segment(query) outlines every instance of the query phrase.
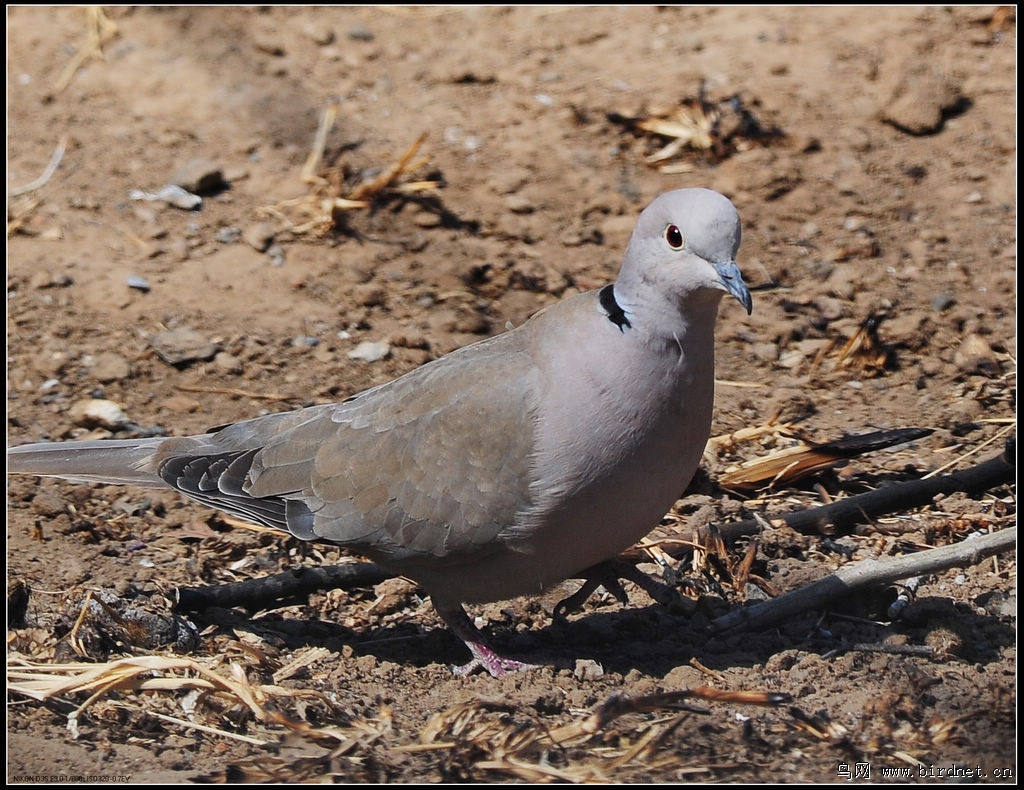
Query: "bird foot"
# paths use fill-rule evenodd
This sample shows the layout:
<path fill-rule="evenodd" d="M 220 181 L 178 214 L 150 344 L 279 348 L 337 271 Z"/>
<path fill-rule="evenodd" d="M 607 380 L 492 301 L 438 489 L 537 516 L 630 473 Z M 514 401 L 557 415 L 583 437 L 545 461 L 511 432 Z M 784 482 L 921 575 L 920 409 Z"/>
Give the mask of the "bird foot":
<path fill-rule="evenodd" d="M 452 667 L 453 674 L 458 677 L 468 676 L 478 669 L 485 669 L 492 677 L 499 678 L 512 674 L 539 668 L 539 665 L 529 664 L 501 656 L 485 645 L 478 643 L 471 645 L 467 643 L 474 657 L 467 664 Z"/>
<path fill-rule="evenodd" d="M 501 656 L 492 648 L 461 607 L 444 607 L 435 605 L 437 612 L 449 627 L 466 645 L 474 658 L 464 665 L 452 667 L 456 677 L 465 677 L 479 668 L 485 669 L 492 677 L 498 678 L 515 673 L 540 668 L 539 665 L 529 664 Z"/>
<path fill-rule="evenodd" d="M 641 571 L 634 565 L 628 562 L 617 560 L 609 560 L 590 567 L 581 573 L 584 583 L 577 592 L 559 602 L 553 610 L 553 616 L 558 619 L 564 618 L 568 613 L 578 610 L 598 587 L 602 586 L 616 597 L 623 604 L 628 603 L 628 598 L 618 579 L 624 579 L 632 582 L 645 591 L 655 601 L 667 607 L 674 613 L 692 613 L 694 606 L 673 587 L 660 581 Z"/>

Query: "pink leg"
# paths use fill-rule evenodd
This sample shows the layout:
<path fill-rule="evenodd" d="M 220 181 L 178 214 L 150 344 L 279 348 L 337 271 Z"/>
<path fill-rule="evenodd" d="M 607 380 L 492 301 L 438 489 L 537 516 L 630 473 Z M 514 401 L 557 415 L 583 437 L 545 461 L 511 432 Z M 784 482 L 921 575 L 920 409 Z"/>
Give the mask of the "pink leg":
<path fill-rule="evenodd" d="M 473 657 L 471 661 L 464 665 L 455 667 L 453 671 L 456 676 L 467 676 L 479 667 L 485 669 L 494 677 L 499 678 L 508 674 L 538 668 L 538 666 L 502 657 L 491 648 L 484 637 L 471 621 L 461 606 L 449 607 L 441 607 L 434 604 L 437 612 L 448 626 L 467 646 Z"/>

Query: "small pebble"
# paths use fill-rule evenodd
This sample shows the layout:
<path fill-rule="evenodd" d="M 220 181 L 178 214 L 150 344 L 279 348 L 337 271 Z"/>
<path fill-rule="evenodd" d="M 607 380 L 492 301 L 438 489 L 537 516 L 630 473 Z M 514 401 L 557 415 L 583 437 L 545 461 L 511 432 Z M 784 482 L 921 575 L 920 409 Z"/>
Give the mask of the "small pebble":
<path fill-rule="evenodd" d="M 321 46 L 327 46 L 334 43 L 336 37 L 333 29 L 327 27 L 323 27 L 319 24 L 310 24 L 305 27 L 304 32 L 308 36 L 317 44 Z"/>
<path fill-rule="evenodd" d="M 242 235 L 243 240 L 250 246 L 260 252 L 266 252 L 274 241 L 275 231 L 271 224 L 267 222 L 258 222 L 246 228 Z"/>
<path fill-rule="evenodd" d="M 215 235 L 215 240 L 220 243 L 225 244 L 232 244 L 237 242 L 242 236 L 242 230 L 236 227 L 229 226 L 220 228 Z"/>
<path fill-rule="evenodd" d="M 944 120 L 944 112 L 953 108 L 964 99 L 960 84 L 956 79 L 944 73 L 927 61 L 921 62 L 915 57 L 903 64 L 891 97 L 881 110 L 881 119 L 904 131 L 916 135 L 929 134 L 941 130 Z"/>
<path fill-rule="evenodd" d="M 391 350 L 389 343 L 378 341 L 363 341 L 354 349 L 348 353 L 348 357 L 352 359 L 368 362 L 376 362 L 384 359 L 390 354 Z"/>
<path fill-rule="evenodd" d="M 121 380 L 129 378 L 131 373 L 130 364 L 126 358 L 114 352 L 104 352 L 99 354 L 94 358 L 89 366 L 91 377 L 97 381 L 104 383 Z"/>
<path fill-rule="evenodd" d="M 130 422 L 120 405 L 112 401 L 104 399 L 84 399 L 73 404 L 69 410 L 69 416 L 75 425 L 92 428 L 100 427 L 113 431 Z"/>
<path fill-rule="evenodd" d="M 505 202 L 510 211 L 516 214 L 528 214 L 533 213 L 536 209 L 535 204 L 527 198 L 518 194 L 512 194 L 505 197 Z"/>
<path fill-rule="evenodd" d="M 38 271 L 31 276 L 29 283 L 30 287 L 37 289 L 43 289 L 57 287 L 66 287 L 74 283 L 72 278 L 66 274 L 62 273 L 54 274 L 47 271 Z"/>
<path fill-rule="evenodd" d="M 595 680 L 603 677 L 605 673 L 601 664 L 591 659 L 577 659 L 575 665 L 573 676 L 579 681 Z"/>
<path fill-rule="evenodd" d="M 127 287 L 145 292 L 150 291 L 150 284 L 146 278 L 136 275 L 129 275 L 126 281 Z"/>
<path fill-rule="evenodd" d="M 196 361 L 213 359 L 218 350 L 217 346 L 195 331 L 187 328 L 183 328 L 155 334 L 150 340 L 150 344 L 156 352 L 166 363 L 176 366 Z"/>
<path fill-rule="evenodd" d="M 49 517 L 53 517 L 66 512 L 67 503 L 64 499 L 52 493 L 45 491 L 41 491 L 32 498 L 32 511 L 38 515 Z"/>
<path fill-rule="evenodd" d="M 356 286 L 353 292 L 353 297 L 358 304 L 367 307 L 386 306 L 388 294 L 387 289 L 380 285 L 371 282 Z"/>
<path fill-rule="evenodd" d="M 842 301 L 834 297 L 824 295 L 817 297 L 814 301 L 814 305 L 819 311 L 823 319 L 827 321 L 834 321 L 842 317 L 843 313 L 843 305 Z"/>
<path fill-rule="evenodd" d="M 374 33 L 366 27 L 360 24 L 354 24 L 347 30 L 347 35 L 349 39 L 359 41 L 370 41 L 374 40 Z"/>
<path fill-rule="evenodd" d="M 243 372 L 243 367 L 241 361 L 233 355 L 223 351 L 216 353 L 213 359 L 214 365 L 220 370 L 226 373 L 235 374 L 239 374 Z"/>
<path fill-rule="evenodd" d="M 801 365 L 805 358 L 804 354 L 794 349 L 790 349 L 780 354 L 778 361 L 779 366 L 786 369 L 795 369 Z"/>
<path fill-rule="evenodd" d="M 221 168 L 210 160 L 202 159 L 193 159 L 180 166 L 171 179 L 170 184 L 175 185 L 189 192 L 201 195 L 214 193 L 223 189 L 226 185 Z"/>
<path fill-rule="evenodd" d="M 999 375 L 1000 370 L 998 362 L 990 345 L 983 337 L 977 334 L 968 334 L 954 354 L 954 362 L 958 369 L 965 373 L 974 374 L 979 374 L 991 377 Z"/>
<path fill-rule="evenodd" d="M 202 409 L 202 403 L 195 398 L 184 394 L 177 394 L 164 398 L 160 403 L 161 409 L 177 414 L 195 413 Z"/>
<path fill-rule="evenodd" d="M 779 359 L 779 349 L 777 344 L 768 342 L 770 343 L 756 343 L 750 346 L 751 351 L 756 358 L 763 362 L 773 363 Z"/>
<path fill-rule="evenodd" d="M 278 244 L 273 244 L 265 251 L 270 260 L 272 265 L 278 267 L 282 266 L 286 263 L 284 248 Z"/>
<path fill-rule="evenodd" d="M 201 207 L 203 198 L 191 193 L 179 186 L 173 185 L 167 185 L 154 194 L 140 190 L 132 190 L 129 194 L 130 200 L 161 201 L 171 206 L 187 210 L 195 210 Z"/>

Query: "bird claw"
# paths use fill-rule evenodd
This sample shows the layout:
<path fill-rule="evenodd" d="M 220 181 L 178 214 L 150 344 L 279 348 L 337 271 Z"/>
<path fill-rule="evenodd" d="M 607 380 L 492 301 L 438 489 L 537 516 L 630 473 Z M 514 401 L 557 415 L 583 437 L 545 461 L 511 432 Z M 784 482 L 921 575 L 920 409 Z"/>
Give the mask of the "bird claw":
<path fill-rule="evenodd" d="M 492 677 L 500 678 L 510 674 L 540 668 L 539 665 L 534 665 L 503 657 L 491 648 L 484 637 L 471 621 L 461 606 L 439 606 L 435 603 L 435 608 L 448 626 L 465 643 L 473 658 L 466 664 L 452 667 L 453 675 L 464 678 L 479 668 L 485 669 Z"/>
<path fill-rule="evenodd" d="M 579 610 L 598 587 L 603 587 L 609 592 L 623 605 L 628 604 L 628 597 L 609 563 L 603 563 L 593 567 L 584 572 L 584 583 L 577 592 L 563 599 L 553 608 L 553 619 L 565 619 L 568 613 Z"/>
<path fill-rule="evenodd" d="M 541 668 L 540 666 L 506 658 L 488 650 L 489 656 L 485 657 L 474 655 L 473 659 L 465 664 L 451 667 L 453 674 L 457 677 L 466 677 L 478 669 L 485 669 L 492 677 L 500 678 L 510 674 Z"/>
<path fill-rule="evenodd" d="M 624 579 L 632 582 L 645 591 L 652 599 L 668 608 L 671 612 L 683 614 L 692 612 L 693 606 L 673 587 L 661 582 L 640 570 L 634 565 L 628 562 L 617 560 L 609 560 L 593 566 L 582 572 L 583 584 L 577 592 L 556 604 L 553 611 L 553 618 L 564 619 L 568 613 L 580 609 L 585 602 L 598 587 L 602 586 L 611 593 L 623 604 L 628 604 L 628 598 L 618 579 Z"/>

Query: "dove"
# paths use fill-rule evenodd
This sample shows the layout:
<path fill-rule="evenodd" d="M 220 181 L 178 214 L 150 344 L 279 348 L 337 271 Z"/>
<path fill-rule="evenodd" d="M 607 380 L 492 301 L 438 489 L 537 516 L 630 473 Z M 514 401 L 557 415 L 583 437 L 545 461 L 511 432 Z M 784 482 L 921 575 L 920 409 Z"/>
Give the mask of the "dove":
<path fill-rule="evenodd" d="M 534 666 L 498 654 L 467 615 L 463 606 L 540 593 L 565 579 L 583 577 L 649 533 L 682 494 L 696 470 L 709 437 L 714 398 L 715 330 L 721 298 L 732 294 L 750 314 L 753 301 L 735 259 L 742 236 L 738 211 L 727 197 L 708 189 L 686 188 L 661 194 L 640 214 L 614 283 L 568 297 L 542 310 L 517 327 L 462 348 L 343 401 L 248 419 L 193 436 L 34 443 L 8 449 L 8 473 L 56 477 L 71 481 L 170 488 L 208 507 L 306 539 L 337 544 L 415 582 L 428 593 L 438 615 L 469 649 L 472 658 L 457 674 L 482 668 L 497 677 Z"/>

